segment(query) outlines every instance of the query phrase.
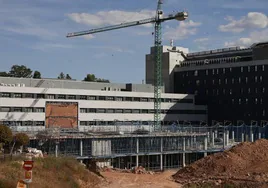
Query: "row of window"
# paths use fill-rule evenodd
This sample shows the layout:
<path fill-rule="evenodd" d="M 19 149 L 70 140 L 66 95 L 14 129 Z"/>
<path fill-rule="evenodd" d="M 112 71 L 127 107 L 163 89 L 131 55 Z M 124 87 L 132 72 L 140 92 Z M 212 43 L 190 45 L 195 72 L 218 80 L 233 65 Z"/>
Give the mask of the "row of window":
<path fill-rule="evenodd" d="M 12 93 L 2 92 L 0 95 L 0 97 L 5 98 L 26 98 L 45 99 L 59 99 L 78 100 L 92 100 L 111 101 L 124 101 L 133 102 L 131 101 L 138 102 L 154 102 L 154 98 L 138 97 L 125 97 L 121 96 L 117 97 L 111 96 L 98 96 L 78 95 L 72 95 L 52 94 L 42 94 L 22 93 Z M 193 99 L 184 99 L 166 98 L 162 98 L 161 101 L 164 102 L 168 102 L 187 103 L 193 103 Z"/>
<path fill-rule="evenodd" d="M 234 78 L 230 79 L 226 78 L 224 79 L 220 79 L 216 80 L 212 79 L 211 82 L 207 82 L 207 80 L 203 80 L 203 84 L 212 83 L 214 85 L 216 84 L 221 85 L 222 83 L 225 84 L 230 84 L 228 83 L 235 84 L 248 83 L 249 81 L 248 77 L 243 78 L 239 77 L 238 78 Z M 261 82 L 263 81 L 263 77 L 261 76 L 256 76 L 255 75 L 254 80 L 250 80 L 256 83 Z M 201 83 L 201 81 L 200 80 L 196 80 L 196 84 L 198 87 Z M 188 81 L 188 84 L 191 84 L 191 81 Z M 223 81 L 225 82 L 222 82 Z"/>
<path fill-rule="evenodd" d="M 45 126 L 45 122 L 43 121 L 2 121 L 1 124 L 8 126 Z"/>
<path fill-rule="evenodd" d="M 240 71 L 241 73 L 248 72 L 252 72 L 265 71 L 265 65 L 256 65 L 254 66 L 246 66 L 248 67 L 244 66 L 240 67 Z M 213 75 L 221 74 L 225 74 L 228 70 L 229 73 L 231 73 L 233 68 L 231 67 L 227 68 L 223 68 L 211 69 L 206 69 L 205 71 L 205 75 L 209 75 L 211 73 Z M 193 71 L 188 71 L 182 74 L 183 77 L 191 76 L 192 75 L 197 76 L 199 75 L 199 71 L 197 70 Z M 202 69 L 201 71 L 203 71 Z"/>
<path fill-rule="evenodd" d="M 153 109 L 113 109 L 95 108 L 80 108 L 80 113 L 134 113 L 149 114 L 154 114 L 155 112 L 155 110 Z M 161 113 L 164 114 L 206 114 L 206 110 L 161 110 Z"/>
<path fill-rule="evenodd" d="M 233 89 L 214 89 L 210 90 L 206 89 L 206 95 L 212 94 L 213 95 L 224 95 L 241 94 L 250 94 L 257 93 L 255 94 L 260 93 L 265 93 L 265 88 L 263 87 L 261 88 L 250 88 L 244 89 L 246 88 L 241 88 L 239 89 L 240 93 L 235 93 L 234 94 Z M 196 89 L 195 94 L 198 94 L 198 92 Z"/>
<path fill-rule="evenodd" d="M 4 106 L 0 107 L 0 112 L 24 112 L 29 113 L 34 112 L 38 113 L 42 112 L 41 113 L 45 112 L 45 108 L 35 107 L 2 107 Z"/>

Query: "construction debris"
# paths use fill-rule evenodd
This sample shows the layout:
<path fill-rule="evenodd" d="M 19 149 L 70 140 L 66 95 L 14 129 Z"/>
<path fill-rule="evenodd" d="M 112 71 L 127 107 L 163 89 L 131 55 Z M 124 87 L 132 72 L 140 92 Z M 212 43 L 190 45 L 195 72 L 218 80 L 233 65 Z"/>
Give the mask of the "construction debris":
<path fill-rule="evenodd" d="M 213 155 L 210 155 L 180 170 L 176 174 L 172 175 L 176 182 L 186 185 L 192 184 L 194 183 L 198 185 L 201 184 L 212 184 L 214 188 L 217 186 L 221 186 L 225 184 L 231 184 L 236 186 L 249 187 L 268 187 L 268 140 L 262 139 L 252 143 L 248 142 L 241 143 L 221 153 L 217 153 Z"/>
<path fill-rule="evenodd" d="M 106 172 L 116 172 L 127 173 L 142 174 L 149 174 L 153 175 L 155 173 L 151 171 L 146 171 L 146 169 L 144 167 L 140 166 L 138 167 L 134 167 L 131 169 L 127 169 L 111 168 L 105 167 L 101 169 L 101 171 Z"/>

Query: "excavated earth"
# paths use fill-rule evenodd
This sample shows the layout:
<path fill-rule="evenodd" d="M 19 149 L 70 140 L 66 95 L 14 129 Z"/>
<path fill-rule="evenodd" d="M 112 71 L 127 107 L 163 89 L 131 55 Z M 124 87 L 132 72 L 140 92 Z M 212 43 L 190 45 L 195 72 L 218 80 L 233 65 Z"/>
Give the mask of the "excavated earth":
<path fill-rule="evenodd" d="M 228 186 L 232 187 L 267 188 L 268 186 L 268 140 L 264 139 L 260 139 L 252 143 L 248 142 L 244 142 L 237 145 L 228 150 L 221 153 L 217 153 L 206 157 L 180 170 L 176 174 L 172 175 L 176 182 L 183 184 L 186 187 L 190 187 L 194 185 L 198 185 L 202 188 L 204 185 L 214 187 L 224 187 Z"/>

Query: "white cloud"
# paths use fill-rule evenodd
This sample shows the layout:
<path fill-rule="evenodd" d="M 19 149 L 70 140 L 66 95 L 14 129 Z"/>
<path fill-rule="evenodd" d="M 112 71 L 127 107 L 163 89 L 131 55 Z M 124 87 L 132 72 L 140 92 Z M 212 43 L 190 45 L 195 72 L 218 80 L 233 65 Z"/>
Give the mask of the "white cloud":
<path fill-rule="evenodd" d="M 247 29 L 258 28 L 266 28 L 268 25 L 268 18 L 265 14 L 258 12 L 250 12 L 245 16 L 241 17 L 241 19 L 237 20 L 236 20 L 232 17 L 229 16 L 225 19 L 230 22 L 229 23 L 225 25 L 220 25 L 218 29 L 223 32 L 228 32 L 239 33 Z"/>
<path fill-rule="evenodd" d="M 30 48 L 37 50 L 45 51 L 53 49 L 70 49 L 74 47 L 72 45 L 68 45 L 59 43 L 39 43 L 34 45 Z"/>
<path fill-rule="evenodd" d="M 186 21 L 180 22 L 179 26 L 178 26 L 175 28 L 169 28 L 168 31 L 165 32 L 163 36 L 167 39 L 171 39 L 178 40 L 187 38 L 190 35 L 195 35 L 197 31 L 197 27 L 201 25 L 201 23 L 190 20 L 191 21 Z"/>
<path fill-rule="evenodd" d="M 94 35 L 88 34 L 90 35 L 84 35 L 83 37 L 88 40 L 95 38 Z"/>
<path fill-rule="evenodd" d="M 201 42 L 205 42 L 209 40 L 209 38 L 197 38 L 199 39 L 195 39 L 194 42 L 201 43 Z"/>
<path fill-rule="evenodd" d="M 66 14 L 69 18 L 77 23 L 93 26 L 97 26 L 110 25 L 119 24 L 121 23 L 134 21 L 154 17 L 155 13 L 155 11 L 149 10 L 142 10 L 138 12 L 132 12 L 116 10 L 111 10 L 113 11 L 100 11 L 95 14 L 81 13 L 76 13 Z"/>
<path fill-rule="evenodd" d="M 261 31 L 255 31 L 250 33 L 248 37 L 244 37 L 237 40 L 238 41 L 230 42 L 226 42 L 223 44 L 227 47 L 236 46 L 244 47 L 248 47 L 254 43 L 258 42 L 267 41 L 268 39 L 268 29 L 265 29 Z"/>

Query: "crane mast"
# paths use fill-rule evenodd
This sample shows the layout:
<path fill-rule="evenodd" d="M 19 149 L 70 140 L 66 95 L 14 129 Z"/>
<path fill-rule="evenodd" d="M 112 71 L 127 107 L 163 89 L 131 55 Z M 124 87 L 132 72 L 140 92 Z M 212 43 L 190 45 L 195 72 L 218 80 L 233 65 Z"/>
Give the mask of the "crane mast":
<path fill-rule="evenodd" d="M 155 42 L 154 40 L 155 55 L 154 60 L 155 58 L 154 71 L 154 129 L 156 130 L 160 130 L 161 128 L 161 92 L 163 83 L 162 82 L 162 35 L 161 30 L 162 32 L 161 24 L 162 22 L 175 19 L 179 21 L 183 21 L 188 18 L 188 13 L 186 12 L 178 12 L 175 14 L 170 14 L 166 17 L 164 17 L 162 9 L 162 4 L 163 4 L 162 0 L 158 0 L 158 2 L 156 12 L 156 17 L 141 20 L 118 24 L 116 25 L 83 31 L 78 32 L 68 33 L 66 37 L 74 37 L 92 34 L 102 32 L 119 29 L 134 26 L 146 24 L 150 23 L 154 23 L 154 30 L 155 28 L 154 37 Z"/>

